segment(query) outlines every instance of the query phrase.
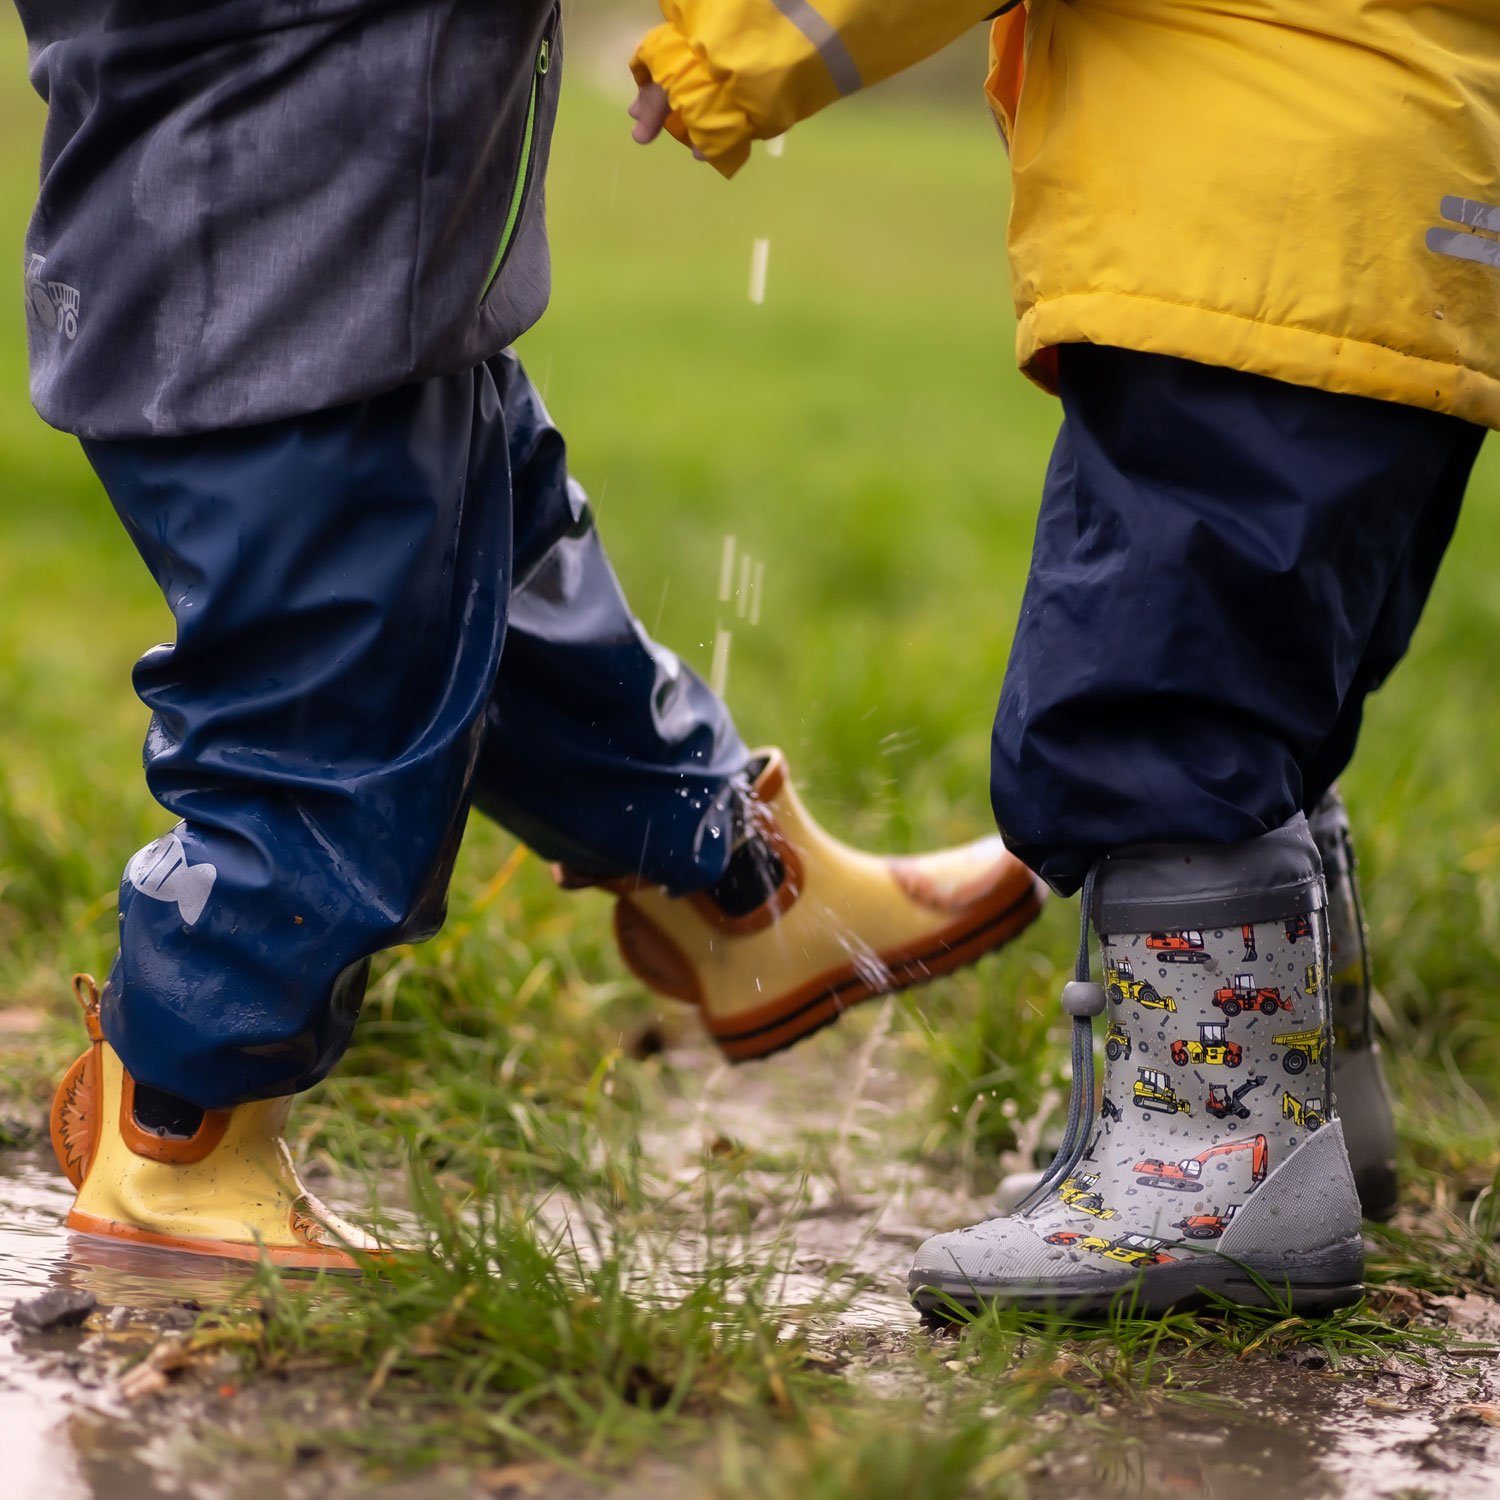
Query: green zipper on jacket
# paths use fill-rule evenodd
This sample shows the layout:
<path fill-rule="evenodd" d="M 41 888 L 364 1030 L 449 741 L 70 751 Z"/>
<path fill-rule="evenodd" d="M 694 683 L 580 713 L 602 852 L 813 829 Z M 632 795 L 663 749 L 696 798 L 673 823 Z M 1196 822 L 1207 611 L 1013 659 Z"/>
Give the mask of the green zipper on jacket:
<path fill-rule="evenodd" d="M 542 83 L 550 69 L 552 48 L 551 36 L 544 36 L 539 44 L 533 74 L 515 183 L 504 227 L 480 299 L 481 303 L 488 297 L 504 265 L 518 226 L 531 174 L 538 108 Z"/>

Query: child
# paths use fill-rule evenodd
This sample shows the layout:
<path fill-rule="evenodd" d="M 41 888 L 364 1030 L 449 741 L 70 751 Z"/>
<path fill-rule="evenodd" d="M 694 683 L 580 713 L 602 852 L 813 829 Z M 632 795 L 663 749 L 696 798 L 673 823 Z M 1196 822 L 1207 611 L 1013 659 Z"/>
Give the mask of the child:
<path fill-rule="evenodd" d="M 1063 400 L 1063 424 L 1045 485 L 1032 565 L 994 730 L 992 800 L 1006 842 L 1059 893 L 1084 892 L 1078 974 L 1062 997 L 1074 1024 L 1074 1096 L 1064 1148 L 1021 1212 L 925 1244 L 909 1281 L 920 1307 L 993 1300 L 1104 1303 L 1139 1274 L 1143 1305 L 1160 1308 L 1209 1288 L 1247 1302 L 1263 1301 L 1262 1278 L 1310 1309 L 1357 1296 L 1362 1274 L 1357 1186 L 1377 1214 L 1395 1204 L 1389 1110 L 1368 1033 L 1368 986 L 1347 826 L 1333 787 L 1356 742 L 1364 701 L 1403 656 L 1451 532 L 1483 431 L 1500 420 L 1500 19 L 1489 0 L 1424 7 L 1374 6 L 1363 0 L 1035 0 L 1013 3 L 995 21 L 989 95 L 1010 149 L 1014 193 L 1009 236 L 1022 368 Z M 637 140 L 667 128 L 729 175 L 751 143 L 928 54 L 995 9 L 989 0 L 671 0 L 635 58 Z M 1095 1127 L 1090 1019 L 1110 1015 L 1101 1119 Z M 1105 982 L 1089 978 L 1088 925 L 1099 932 Z M 1334 1053 L 1343 1123 L 1329 1106 Z"/>
<path fill-rule="evenodd" d="M 281 1135 L 291 1097 L 327 1075 L 351 1038 L 373 953 L 435 932 L 471 801 L 564 867 L 566 883 L 612 889 L 621 948 L 648 985 L 699 1005 L 714 1039 L 736 1060 L 767 1055 L 837 1017 L 849 1004 L 970 962 L 1026 925 L 1039 905 L 1035 879 L 994 840 L 904 862 L 874 859 L 829 840 L 802 811 L 778 753 L 751 754 L 707 686 L 647 636 L 623 600 L 554 426 L 508 345 L 541 314 L 549 290 L 541 195 L 562 67 L 557 0 L 399 0 L 72 1 L 21 0 L 36 86 L 49 103 L 40 198 L 25 248 L 34 400 L 47 421 L 76 434 L 174 615 L 176 639 L 142 658 L 135 684 L 153 713 L 144 756 L 150 790 L 181 822 L 129 862 L 120 890 L 120 954 L 101 997 L 80 980 L 92 1044 L 58 1089 L 53 1140 L 79 1191 L 72 1227 L 138 1243 L 297 1265 L 350 1263 L 345 1246 L 370 1244 L 302 1192 Z"/>

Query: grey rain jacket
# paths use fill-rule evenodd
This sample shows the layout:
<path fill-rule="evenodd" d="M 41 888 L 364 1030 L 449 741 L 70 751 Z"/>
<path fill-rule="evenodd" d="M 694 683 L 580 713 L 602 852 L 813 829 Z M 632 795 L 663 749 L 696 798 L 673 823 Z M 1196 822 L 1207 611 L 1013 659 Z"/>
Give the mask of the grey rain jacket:
<path fill-rule="evenodd" d="M 34 404 L 49 424 L 94 439 L 186 434 L 278 419 L 378 394 L 414 379 L 469 367 L 504 349 L 542 314 L 551 285 L 541 199 L 561 71 L 559 0 L 16 0 L 30 45 L 31 80 L 48 104 L 40 192 L 23 253 Z"/>

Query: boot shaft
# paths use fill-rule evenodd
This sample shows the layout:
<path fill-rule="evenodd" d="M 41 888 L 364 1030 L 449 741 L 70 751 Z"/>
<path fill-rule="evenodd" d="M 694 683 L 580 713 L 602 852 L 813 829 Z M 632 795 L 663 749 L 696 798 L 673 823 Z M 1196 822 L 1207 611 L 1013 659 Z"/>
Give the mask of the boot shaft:
<path fill-rule="evenodd" d="M 1317 855 L 1305 821 L 1233 851 L 1156 849 L 1129 853 L 1102 864 L 1092 906 L 1107 1015 L 1101 1108 L 1080 1160 L 1028 1216 L 1056 1237 L 1053 1241 L 1112 1257 L 1172 1253 L 1162 1247 L 1183 1239 L 1218 1239 L 1266 1179 L 1333 1118 L 1327 914 Z M 1134 1237 L 1122 1249 L 1112 1229 Z"/>

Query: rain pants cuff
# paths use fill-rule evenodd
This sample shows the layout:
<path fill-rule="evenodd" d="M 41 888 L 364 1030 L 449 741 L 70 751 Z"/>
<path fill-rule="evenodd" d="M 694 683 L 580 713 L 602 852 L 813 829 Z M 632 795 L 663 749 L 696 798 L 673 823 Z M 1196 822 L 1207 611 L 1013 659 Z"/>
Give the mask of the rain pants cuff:
<path fill-rule="evenodd" d="M 646 35 L 630 63 L 637 83 L 642 86 L 655 82 L 665 90 L 672 108 L 665 127 L 678 141 L 700 152 L 720 174 L 729 179 L 747 162 L 756 127 L 731 97 L 725 80 L 715 76 L 706 61 L 676 28 L 663 24 Z"/>

